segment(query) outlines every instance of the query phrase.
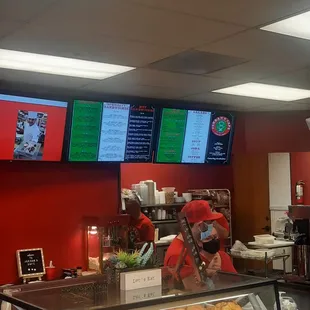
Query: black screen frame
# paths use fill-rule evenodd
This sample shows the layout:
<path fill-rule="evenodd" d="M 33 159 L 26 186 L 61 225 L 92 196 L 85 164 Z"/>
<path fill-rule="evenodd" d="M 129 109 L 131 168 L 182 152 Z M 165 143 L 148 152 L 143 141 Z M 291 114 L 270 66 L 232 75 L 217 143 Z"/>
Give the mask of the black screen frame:
<path fill-rule="evenodd" d="M 67 137 L 66 150 L 64 155 L 65 161 L 72 164 L 77 163 L 77 164 L 81 163 L 102 164 L 127 164 L 134 163 L 136 164 L 151 163 L 153 162 L 153 158 L 154 146 L 156 142 L 155 137 L 156 137 L 157 125 L 158 109 L 155 104 L 139 102 L 135 102 L 132 100 L 128 101 L 124 100 L 94 100 L 74 99 L 72 102 L 68 124 L 68 133 Z M 148 160 L 144 161 L 139 160 L 133 161 L 135 160 L 125 161 L 127 160 L 121 161 L 71 161 L 69 160 L 71 140 L 71 135 L 73 120 L 73 113 L 75 101 L 93 101 L 104 104 L 104 103 L 121 104 L 129 104 L 130 108 L 133 106 L 141 105 L 154 108 L 154 115 L 152 133 L 150 149 L 150 156 Z M 126 140 L 128 136 L 128 126 L 127 131 Z M 102 114 L 101 117 L 102 119 Z M 127 140 L 126 143 L 127 145 Z"/>
<path fill-rule="evenodd" d="M 154 136 L 152 142 L 152 155 L 153 159 L 151 163 L 156 163 L 155 159 L 160 126 L 161 112 L 162 108 L 168 108 L 192 110 L 199 110 L 211 112 L 226 113 L 231 113 L 234 117 L 234 124 L 239 113 L 235 111 L 231 111 L 223 110 L 215 104 L 211 102 L 205 103 L 184 100 L 170 99 L 143 97 L 113 93 L 105 93 L 91 92 L 83 89 L 67 89 L 60 87 L 56 87 L 40 85 L 41 86 L 23 83 L 18 84 L 1 81 L 0 86 L 0 93 L 8 95 L 37 98 L 40 99 L 64 101 L 68 103 L 66 118 L 66 122 L 62 150 L 62 157 L 60 161 L 40 161 L 26 160 L 0 159 L 0 162 L 8 162 L 12 164 L 17 163 L 26 162 L 35 164 L 50 163 L 59 164 L 63 163 L 78 164 L 91 164 L 96 165 L 115 164 L 119 163 L 124 164 L 131 162 L 101 162 L 95 161 L 89 162 L 83 161 L 79 162 L 75 161 L 68 161 L 68 152 L 71 126 L 73 102 L 77 97 L 81 100 L 90 101 L 112 102 L 144 105 L 151 105 L 155 107 L 155 125 Z M 174 163 L 181 165 L 201 165 L 201 163 Z M 172 163 L 157 163 L 160 164 L 174 164 Z M 232 149 L 231 147 L 230 160 L 232 155 Z M 143 162 L 135 162 L 138 164 Z"/>
<path fill-rule="evenodd" d="M 2 159 L 0 156 L 0 162 L 21 163 L 21 162 L 32 163 L 62 163 L 66 162 L 64 155 L 66 147 L 66 141 L 68 126 L 68 119 L 70 115 L 71 104 L 72 104 L 69 98 L 64 96 L 55 96 L 43 94 L 41 95 L 37 93 L 33 92 L 12 91 L 2 90 L 0 87 L 0 95 L 16 96 L 20 97 L 38 99 L 56 101 L 60 101 L 65 102 L 67 103 L 66 112 L 66 116 L 64 130 L 64 134 L 62 144 L 61 156 L 60 160 L 53 160 L 55 161 L 47 160 L 35 160 L 25 159 L 21 160 L 15 159 Z"/>
<path fill-rule="evenodd" d="M 206 109 L 192 108 L 191 107 L 185 108 L 181 108 L 170 106 L 165 106 L 158 110 L 159 113 L 156 142 L 154 148 L 153 163 L 156 164 L 167 165 L 165 164 L 190 165 L 200 165 L 221 166 L 225 166 L 230 165 L 231 161 L 232 153 L 233 139 L 234 141 L 235 125 L 236 115 L 229 111 L 223 111 Z M 157 161 L 157 157 L 159 145 L 160 134 L 163 115 L 163 110 L 167 108 L 168 109 L 173 109 L 190 111 L 201 111 L 210 112 L 212 117 L 213 112 L 214 113 L 218 113 L 229 114 L 231 115 L 233 120 L 231 125 L 230 142 L 228 148 L 227 156 L 228 160 L 224 163 L 218 164 L 220 163 L 208 163 L 205 161 L 202 163 L 194 163 L 172 162 L 161 162 Z M 211 136 L 210 135 L 210 127 L 209 130 L 208 136 Z M 183 142 L 182 149 L 182 153 L 183 151 L 184 143 Z M 207 143 L 207 147 L 208 149 L 208 145 Z M 186 121 L 187 123 L 187 118 Z M 207 148 L 206 151 L 207 153 Z"/>

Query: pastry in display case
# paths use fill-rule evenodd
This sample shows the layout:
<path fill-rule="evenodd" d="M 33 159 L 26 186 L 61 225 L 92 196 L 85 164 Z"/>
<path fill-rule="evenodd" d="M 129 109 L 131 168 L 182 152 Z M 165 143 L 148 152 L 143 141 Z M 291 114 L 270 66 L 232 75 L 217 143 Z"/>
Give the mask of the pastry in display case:
<path fill-rule="evenodd" d="M 8 302 L 21 308 L 27 310 L 55 309 L 60 310 L 71 309 L 98 309 L 129 310 L 133 309 L 148 310 L 200 310 L 204 309 L 213 310 L 280 310 L 280 306 L 277 281 L 273 280 L 236 274 L 231 274 L 219 272 L 212 280 L 212 285 L 209 283 L 203 286 L 199 286 L 190 291 L 179 286 L 168 278 L 164 277 L 161 286 L 147 287 L 142 289 L 122 291 L 117 283 L 110 283 L 105 275 L 92 275 L 74 279 L 45 282 L 9 287 L 0 292 L 0 301 Z"/>

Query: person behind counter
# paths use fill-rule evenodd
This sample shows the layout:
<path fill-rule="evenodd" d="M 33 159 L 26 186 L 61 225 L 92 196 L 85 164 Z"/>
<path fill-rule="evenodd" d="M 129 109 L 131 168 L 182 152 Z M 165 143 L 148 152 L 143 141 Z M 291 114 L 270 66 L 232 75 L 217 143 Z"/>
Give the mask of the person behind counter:
<path fill-rule="evenodd" d="M 219 220 L 223 215 L 220 213 L 212 213 L 211 209 L 207 201 L 201 200 L 195 200 L 188 203 L 183 207 L 182 212 L 184 212 L 192 229 L 193 236 L 200 250 L 201 259 L 207 264 L 207 273 L 210 277 L 218 270 L 226 272 L 236 273 L 236 271 L 229 256 L 225 252 L 220 250 L 220 243 L 219 236 L 212 222 Z M 172 242 L 167 250 L 164 261 L 165 267 L 175 268 L 178 263 L 184 244 L 181 232 Z M 180 271 L 181 278 L 185 278 L 192 274 L 192 262 L 189 256 L 187 255 L 183 266 Z"/>
<path fill-rule="evenodd" d="M 141 211 L 141 203 L 139 198 L 137 194 L 131 190 L 123 189 L 122 192 L 122 198 L 124 199 L 126 212 L 130 217 L 128 236 L 129 238 L 129 243 L 128 245 L 129 249 L 133 249 L 140 248 L 144 243 L 149 242 L 154 242 L 155 232 L 155 228 L 150 219 L 144 215 Z"/>
<path fill-rule="evenodd" d="M 213 226 L 216 230 L 218 234 L 220 241 L 220 249 L 221 251 L 225 251 L 225 241 L 229 236 L 230 232 L 229 224 L 226 218 L 222 213 L 218 213 L 212 205 L 211 203 L 211 205 L 212 213 L 217 214 L 221 214 L 224 216 L 219 217 L 217 220 L 213 221 Z"/>

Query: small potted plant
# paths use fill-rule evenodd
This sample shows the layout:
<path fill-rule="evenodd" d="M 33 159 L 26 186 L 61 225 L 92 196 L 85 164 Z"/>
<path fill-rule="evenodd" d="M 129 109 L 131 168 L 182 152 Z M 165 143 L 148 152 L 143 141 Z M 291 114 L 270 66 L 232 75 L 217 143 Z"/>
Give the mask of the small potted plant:
<path fill-rule="evenodd" d="M 146 266 L 154 266 L 154 260 L 152 263 L 152 255 L 154 252 L 154 247 L 153 243 L 149 244 L 145 243 L 140 251 L 135 251 L 131 253 L 126 252 L 122 250 L 120 250 L 113 255 L 108 260 L 105 265 L 105 269 L 111 271 L 115 276 L 116 281 L 118 281 L 120 272 L 131 271 L 131 270 L 142 269 L 146 268 Z"/>

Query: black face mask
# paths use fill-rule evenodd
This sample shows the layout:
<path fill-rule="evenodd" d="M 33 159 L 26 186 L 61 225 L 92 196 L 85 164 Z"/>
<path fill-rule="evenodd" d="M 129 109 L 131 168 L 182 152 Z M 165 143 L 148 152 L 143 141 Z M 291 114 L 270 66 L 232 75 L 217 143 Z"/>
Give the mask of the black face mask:
<path fill-rule="evenodd" d="M 219 239 L 212 239 L 212 240 L 208 242 L 203 242 L 202 244 L 203 246 L 203 250 L 211 254 L 213 254 L 217 253 L 220 249 L 220 243 Z"/>

